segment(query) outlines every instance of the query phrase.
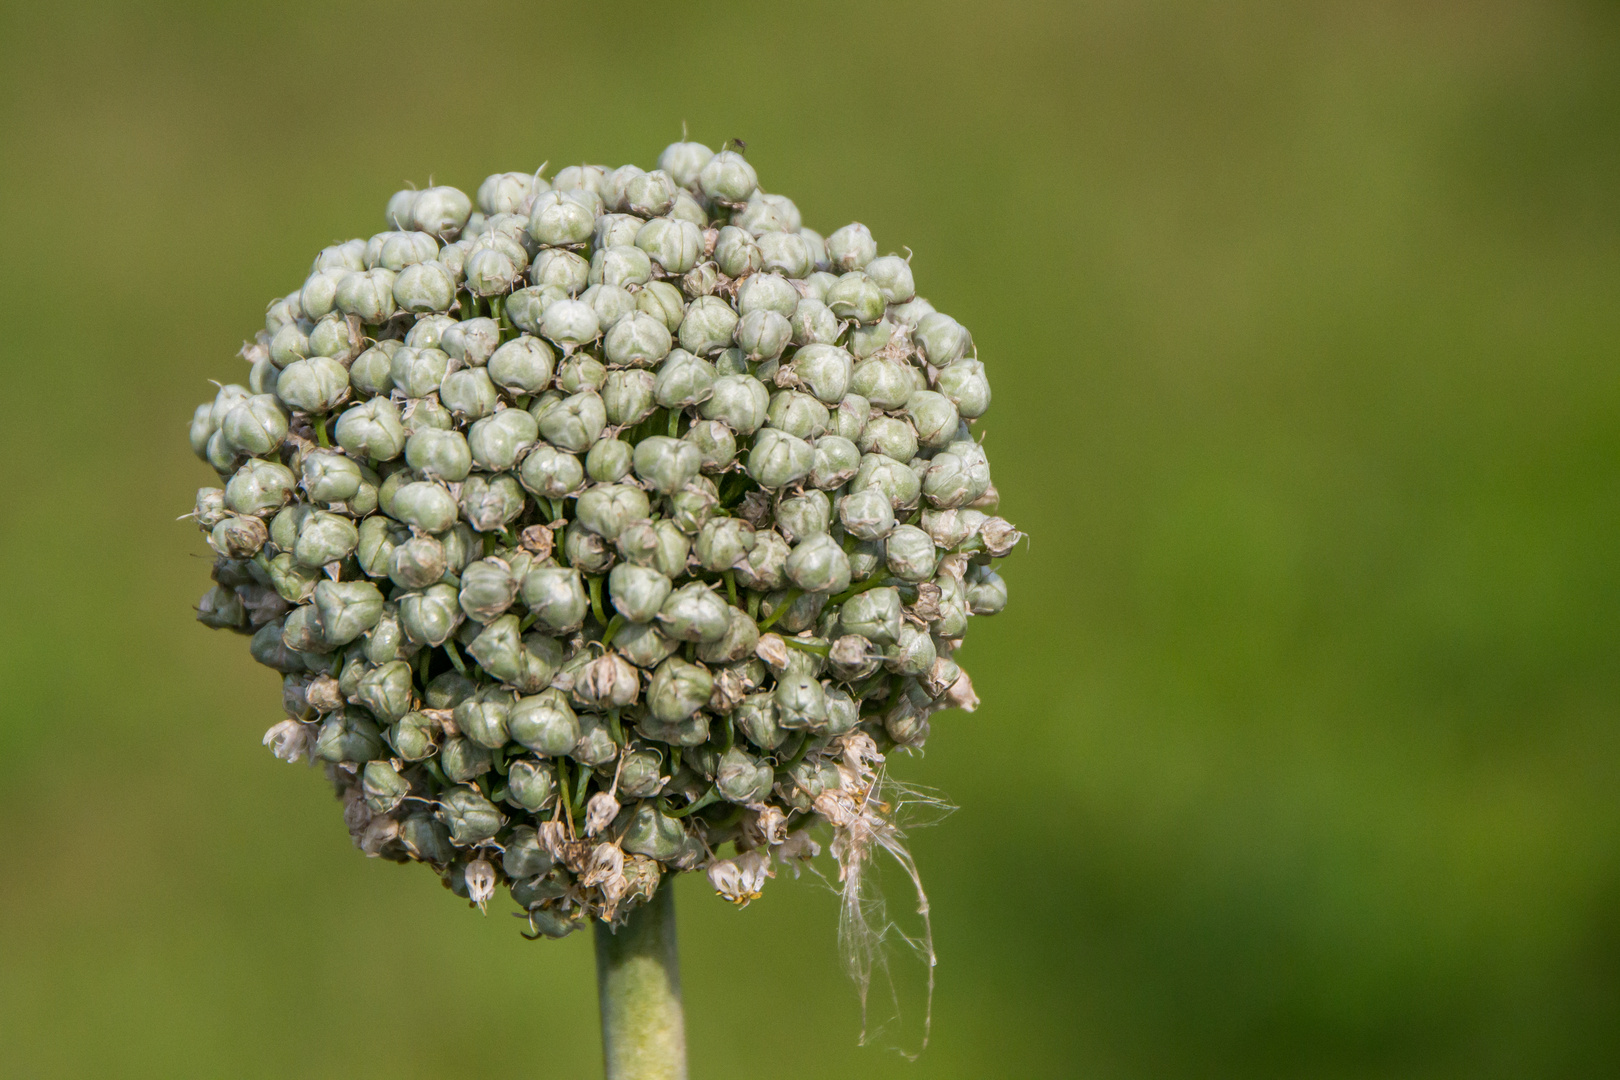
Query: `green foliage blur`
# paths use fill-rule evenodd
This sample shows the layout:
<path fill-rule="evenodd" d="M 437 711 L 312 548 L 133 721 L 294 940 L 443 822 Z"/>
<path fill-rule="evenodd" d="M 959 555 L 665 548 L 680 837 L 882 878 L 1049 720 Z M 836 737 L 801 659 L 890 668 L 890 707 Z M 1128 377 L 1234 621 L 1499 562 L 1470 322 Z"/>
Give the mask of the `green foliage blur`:
<path fill-rule="evenodd" d="M 0 1074 L 9 1077 L 587 1077 L 600 1069 L 590 940 L 527 944 L 506 912 L 471 913 L 422 870 L 367 860 L 351 847 L 320 774 L 274 761 L 258 740 L 280 711 L 276 676 L 250 663 L 243 641 L 190 620 L 208 568 L 186 510 L 209 474 L 185 446 L 191 406 L 247 371 L 233 352 L 324 243 L 381 230 L 386 197 L 406 181 L 475 187 L 487 172 L 591 160 L 647 166 L 683 129 L 714 146 L 740 136 L 767 187 L 790 195 L 822 232 L 858 218 L 887 250 L 909 246 L 923 294 L 971 327 L 996 389 L 987 442 L 1006 513 L 1033 538 L 1006 566 L 1011 608 L 975 624 L 964 656 L 985 706 L 939 718 L 926 757 L 895 762 L 899 777 L 943 789 L 963 809 L 914 841 L 931 898 L 940 959 L 933 1045 L 913 1064 L 884 1048 L 915 1041 L 900 1027 L 859 1048 L 857 1002 L 836 957 L 836 902 L 819 882 L 781 878 L 741 913 L 689 876 L 678 892 L 694 1076 L 978 1078 L 1593 1077 L 1620 1072 L 1620 201 L 1620 11 L 1610 4 L 1517 0 L 1283 3 L 1227 2 L 676 4 L 83 3 L 0 5 L 0 460 L 8 461 L 0 510 Z"/>

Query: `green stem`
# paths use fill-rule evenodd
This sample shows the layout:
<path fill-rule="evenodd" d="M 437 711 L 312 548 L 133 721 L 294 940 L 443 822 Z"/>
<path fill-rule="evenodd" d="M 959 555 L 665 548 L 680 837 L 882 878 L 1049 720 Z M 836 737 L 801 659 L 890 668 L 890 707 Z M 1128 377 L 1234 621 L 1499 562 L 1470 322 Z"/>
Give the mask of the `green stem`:
<path fill-rule="evenodd" d="M 765 620 L 759 623 L 759 629 L 762 633 L 767 631 L 785 614 L 788 609 L 803 593 L 802 589 L 795 587 L 787 590 L 778 606 Z"/>
<path fill-rule="evenodd" d="M 586 577 L 592 611 L 599 624 L 605 627 L 608 622 L 604 609 L 602 599 L 602 578 L 598 575 L 592 575 Z"/>
<path fill-rule="evenodd" d="M 601 922 L 595 924 L 595 943 L 606 1080 L 684 1080 L 687 1076 L 685 1039 L 672 882 L 665 880 L 649 901 L 632 909 L 616 930 Z"/>
<path fill-rule="evenodd" d="M 331 444 L 327 429 L 327 416 L 324 414 L 314 418 L 314 425 L 317 436 L 318 445 L 323 448 L 330 448 Z"/>

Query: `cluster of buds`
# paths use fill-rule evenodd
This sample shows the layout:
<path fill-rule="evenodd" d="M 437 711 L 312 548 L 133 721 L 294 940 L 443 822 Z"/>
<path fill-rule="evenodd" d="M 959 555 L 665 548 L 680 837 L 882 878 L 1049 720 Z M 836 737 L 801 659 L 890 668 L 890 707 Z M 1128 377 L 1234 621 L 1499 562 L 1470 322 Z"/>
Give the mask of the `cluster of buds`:
<path fill-rule="evenodd" d="M 504 883 L 538 935 L 563 936 L 592 918 L 612 921 L 652 894 L 663 874 L 704 867 L 722 894 L 742 904 L 758 894 L 772 862 L 815 854 L 808 827 L 851 821 L 851 761 L 924 745 L 935 711 L 976 706 L 971 681 L 953 659 L 972 616 L 1000 612 L 1007 590 L 992 566 L 1021 536 L 1002 518 L 976 427 L 991 393 L 968 331 L 917 295 L 907 257 L 883 254 L 860 223 L 823 236 L 804 227 L 791 200 L 763 192 L 742 153 L 683 141 L 664 150 L 656 170 L 571 166 L 555 174 L 497 173 L 470 198 L 449 186 L 399 192 L 387 204 L 385 232 L 324 248 L 300 289 L 269 304 L 265 328 L 241 352 L 251 372 L 195 410 L 190 443 L 223 484 L 199 490 L 194 515 L 218 558 L 198 618 L 249 636 L 252 657 L 282 674 L 286 718 L 264 736 L 278 758 L 326 762 L 357 845 L 372 856 L 430 864 L 452 890 L 481 906 Z"/>

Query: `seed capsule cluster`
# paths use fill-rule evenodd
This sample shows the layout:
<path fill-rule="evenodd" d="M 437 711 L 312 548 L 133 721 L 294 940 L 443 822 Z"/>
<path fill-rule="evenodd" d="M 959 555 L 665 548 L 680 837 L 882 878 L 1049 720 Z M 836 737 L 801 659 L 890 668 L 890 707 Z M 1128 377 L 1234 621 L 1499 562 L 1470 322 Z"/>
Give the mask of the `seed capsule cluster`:
<path fill-rule="evenodd" d="M 860 223 L 822 236 L 804 227 L 792 201 L 763 191 L 742 153 L 683 141 L 665 149 L 655 170 L 569 166 L 551 178 L 508 172 L 485 179 L 474 200 L 452 187 L 398 192 L 387 204 L 385 232 L 322 249 L 301 289 L 269 304 L 265 328 L 242 351 L 252 371 L 195 410 L 190 443 L 222 480 L 199 491 L 194 515 L 218 558 L 198 618 L 249 636 L 253 658 L 283 674 L 284 719 L 264 739 L 280 758 L 326 761 L 357 845 L 370 855 L 429 863 L 455 892 L 483 905 L 504 882 L 538 935 L 562 936 L 592 918 L 612 920 L 652 894 L 663 874 L 702 867 L 729 900 L 751 900 L 777 858 L 814 855 L 808 826 L 854 822 L 884 752 L 924 744 L 932 712 L 977 704 L 969 679 L 953 659 L 971 617 L 1001 611 L 1007 590 L 992 566 L 1021 535 L 1002 518 L 976 427 L 991 393 L 967 329 L 917 296 L 908 259 L 880 250 Z"/>

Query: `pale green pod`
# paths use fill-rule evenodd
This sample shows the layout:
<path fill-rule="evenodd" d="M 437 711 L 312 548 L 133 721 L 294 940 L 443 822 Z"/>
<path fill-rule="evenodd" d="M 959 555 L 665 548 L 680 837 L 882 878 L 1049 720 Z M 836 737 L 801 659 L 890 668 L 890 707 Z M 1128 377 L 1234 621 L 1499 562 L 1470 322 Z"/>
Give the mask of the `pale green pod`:
<path fill-rule="evenodd" d="M 876 415 L 871 418 L 856 443 L 863 453 L 884 455 L 897 461 L 908 462 L 918 454 L 918 437 L 907 420 L 885 415 Z"/>
<path fill-rule="evenodd" d="M 325 512 L 313 512 L 304 517 L 299 526 L 293 552 L 298 563 L 308 568 L 318 568 L 345 558 L 354 551 L 358 541 L 358 529 L 347 517 Z"/>
<path fill-rule="evenodd" d="M 844 634 L 855 635 L 879 645 L 891 645 L 898 641 L 902 619 L 902 605 L 898 589 L 890 587 L 865 590 L 848 599 L 839 610 L 839 631 Z"/>
<path fill-rule="evenodd" d="M 555 367 L 555 358 L 551 347 L 539 337 L 525 335 L 501 345 L 491 356 L 486 369 L 492 382 L 514 394 L 534 394 L 542 392 L 550 385 Z"/>
<path fill-rule="evenodd" d="M 697 265 L 705 250 L 702 230 L 692 222 L 668 217 L 658 217 L 649 221 L 638 230 L 634 244 L 667 274 L 674 275 L 687 273 Z"/>
<path fill-rule="evenodd" d="M 638 488 L 622 484 L 609 484 L 589 488 L 577 498 L 575 509 L 576 519 L 582 526 L 610 541 L 615 539 L 632 522 L 647 518 L 651 510 L 646 493 Z"/>
<path fill-rule="evenodd" d="M 737 450 L 735 438 L 731 430 L 724 422 L 716 420 L 696 420 L 682 438 L 698 450 L 701 461 L 701 468 L 704 473 L 718 473 L 728 468 L 736 456 Z"/>
<path fill-rule="evenodd" d="M 756 532 L 748 522 L 735 517 L 716 517 L 705 523 L 692 546 L 700 564 L 706 570 L 717 573 L 734 568 L 742 563 L 755 546 Z"/>
<path fill-rule="evenodd" d="M 720 376 L 714 382 L 710 398 L 698 407 L 703 419 L 723 421 L 733 432 L 743 435 L 750 435 L 759 430 L 765 421 L 770 400 L 769 392 L 760 381 L 746 374 Z"/>
<path fill-rule="evenodd" d="M 509 711 L 508 732 L 513 741 L 544 757 L 559 757 L 568 754 L 578 742 L 580 734 L 578 718 L 564 694 L 555 689 L 549 689 L 535 695 L 520 697 Z"/>
<path fill-rule="evenodd" d="M 344 314 L 359 317 L 362 322 L 374 325 L 386 321 L 395 314 L 397 307 L 393 292 L 395 272 L 382 268 L 376 268 L 357 273 L 351 273 L 341 280 L 335 299 L 337 309 Z"/>
<path fill-rule="evenodd" d="M 633 426 L 650 415 L 657 406 L 654 394 L 655 377 L 652 372 L 640 369 L 620 369 L 609 372 L 601 391 L 601 398 L 609 423 L 622 427 Z"/>
<path fill-rule="evenodd" d="M 757 173 L 738 151 L 723 150 L 710 158 L 700 170 L 697 179 L 698 188 L 707 199 L 720 204 L 740 206 L 744 204 L 757 188 Z"/>
<path fill-rule="evenodd" d="M 671 144 L 660 153 L 658 165 L 678 186 L 691 190 L 697 190 L 702 171 L 715 155 L 710 148 L 700 143 L 683 141 Z"/>
<path fill-rule="evenodd" d="M 493 838 L 505 821 L 499 810 L 474 787 L 457 784 L 441 796 L 437 816 L 448 830 L 452 844 L 463 847 L 472 846 Z"/>
<path fill-rule="evenodd" d="M 486 215 L 517 213 L 537 190 L 546 190 L 546 182 L 526 173 L 516 172 L 506 172 L 489 175 L 481 184 L 476 194 L 477 208 Z"/>
<path fill-rule="evenodd" d="M 851 223 L 835 231 L 825 239 L 831 270 L 840 274 L 862 269 L 876 257 L 877 247 L 869 229 L 861 223 Z"/>
<path fill-rule="evenodd" d="M 681 347 L 698 356 L 710 356 L 731 345 L 739 317 L 729 304 L 716 296 L 703 296 L 693 301 L 688 307 L 678 330 L 678 339 Z"/>
<path fill-rule="evenodd" d="M 763 257 L 753 236 L 748 230 L 727 224 L 719 230 L 713 254 L 714 261 L 720 272 L 733 279 L 741 279 L 758 272 L 763 264 Z"/>
<path fill-rule="evenodd" d="M 951 317 L 935 311 L 920 319 L 912 333 L 912 339 L 921 350 L 926 361 L 935 367 L 942 368 L 970 353 L 972 348 L 971 334 Z"/>
<path fill-rule="evenodd" d="M 276 397 L 270 394 L 258 394 L 242 400 L 226 412 L 219 426 L 227 442 L 239 453 L 254 456 L 270 455 L 281 446 L 287 435 L 289 418 Z"/>
<path fill-rule="evenodd" d="M 668 636 L 654 623 L 630 623 L 621 628 L 613 640 L 614 648 L 632 664 L 643 669 L 652 668 L 678 649 L 681 643 Z"/>
<path fill-rule="evenodd" d="M 313 415 L 320 415 L 331 411 L 347 397 L 349 390 L 348 373 L 341 363 L 328 357 L 318 356 L 294 361 L 281 371 L 276 384 L 276 394 L 289 408 Z"/>
<path fill-rule="evenodd" d="M 938 392 L 954 404 L 962 417 L 972 419 L 983 415 L 988 410 L 991 400 L 991 393 L 982 362 L 965 358 L 952 361 L 941 370 L 937 382 Z"/>
<path fill-rule="evenodd" d="M 363 709 L 346 708 L 330 715 L 321 725 L 315 747 L 315 757 L 328 762 L 360 764 L 380 758 L 383 750 L 380 730 Z"/>
<path fill-rule="evenodd" d="M 361 634 L 375 626 L 382 616 L 384 602 L 380 590 L 370 582 L 337 582 L 328 580 L 317 583 L 313 595 L 314 606 L 319 616 L 325 642 L 333 646 L 343 646 L 359 638 Z"/>
<path fill-rule="evenodd" d="M 563 394 L 574 394 L 589 390 L 600 393 L 607 380 L 607 367 L 589 353 L 577 353 L 563 358 L 557 374 L 557 387 Z"/>
<path fill-rule="evenodd" d="M 302 485 L 311 500 L 317 503 L 334 503 L 347 501 L 358 493 L 363 480 L 361 467 L 357 462 L 341 453 L 328 450 L 315 450 L 304 455 L 301 465 Z"/>
<path fill-rule="evenodd" d="M 889 535 L 895 526 L 895 517 L 890 499 L 874 487 L 844 497 L 839 503 L 839 518 L 847 532 L 863 540 L 878 540 Z"/>
<path fill-rule="evenodd" d="M 386 575 L 398 586 L 409 589 L 424 588 L 441 580 L 450 569 L 448 557 L 442 542 L 430 536 L 412 536 L 408 535 L 393 545 L 390 551 Z"/>
<path fill-rule="evenodd" d="M 393 300 L 399 310 L 414 313 L 447 312 L 456 299 L 457 275 L 437 260 L 417 263 L 407 267 L 397 275 L 393 283 Z M 489 295 L 486 291 L 478 295 Z"/>
<path fill-rule="evenodd" d="M 459 514 L 455 499 L 443 484 L 425 480 L 403 484 L 394 496 L 392 516 L 427 533 L 442 533 L 454 524 Z M 419 431 L 412 439 L 420 438 L 426 432 Z"/>
<path fill-rule="evenodd" d="M 770 528 L 756 531 L 754 546 L 742 563 L 737 566 L 738 583 L 756 591 L 779 589 L 785 581 L 784 567 L 790 548 L 786 541 Z"/>
<path fill-rule="evenodd" d="M 615 554 L 610 542 L 600 535 L 588 529 L 580 521 L 569 521 L 564 531 L 562 547 L 563 558 L 572 566 L 584 573 L 597 574 L 606 572 L 615 562 Z"/>
<path fill-rule="evenodd" d="M 698 477 L 702 463 L 701 455 L 691 444 L 679 439 L 662 436 L 653 436 L 641 441 L 634 449 L 633 462 L 637 477 L 657 493 L 668 494 L 680 489 Z"/>
<path fill-rule="evenodd" d="M 874 355 L 887 348 L 891 344 L 897 328 L 885 318 L 874 323 L 851 325 L 847 336 L 846 347 L 851 354 L 860 360 Z"/>
<path fill-rule="evenodd" d="M 685 302 L 678 288 L 665 281 L 649 281 L 636 294 L 637 310 L 658 319 L 673 336 L 685 315 Z"/>
<path fill-rule="evenodd" d="M 418 428 L 407 440 L 405 454 L 407 463 L 425 478 L 457 483 L 465 479 L 472 468 L 472 456 L 465 437 L 458 431 L 432 428 Z M 449 525 L 448 521 L 443 526 L 426 530 L 436 533 Z M 396 509 L 401 506 L 396 495 Z"/>
<path fill-rule="evenodd" d="M 697 581 L 673 590 L 657 615 L 666 633 L 680 641 L 715 642 L 725 636 L 730 620 L 728 605 L 708 587 Z"/>
<path fill-rule="evenodd" d="M 521 600 L 536 620 L 536 625 L 555 633 L 571 632 L 580 626 L 589 608 L 589 602 L 579 570 L 571 567 L 555 566 L 540 566 L 532 569 L 525 575 L 520 587 Z"/>
<path fill-rule="evenodd" d="M 793 667 L 779 677 L 774 692 L 778 721 L 783 729 L 820 731 L 826 726 L 828 717 L 826 693 L 821 684 L 803 668 Z"/>
<path fill-rule="evenodd" d="M 354 697 L 358 704 L 364 705 L 381 724 L 391 724 L 401 719 L 412 710 L 415 701 L 412 669 L 406 661 L 396 660 L 371 669 L 360 678 Z"/>
<path fill-rule="evenodd" d="M 651 315 L 636 311 L 624 316 L 611 326 L 605 335 L 603 344 L 605 356 L 609 363 L 647 367 L 654 366 L 670 353 L 673 343 L 670 332 L 663 321 Z"/>
<path fill-rule="evenodd" d="M 825 434 L 814 442 L 815 459 L 810 476 L 810 483 L 818 489 L 831 490 L 841 487 L 857 474 L 861 458 L 858 448 L 847 439 L 835 434 Z"/>
<path fill-rule="evenodd" d="M 920 582 L 932 578 L 938 563 L 938 552 L 931 537 L 923 530 L 911 525 L 903 524 L 895 527 L 886 539 L 886 559 L 889 572 L 905 581 Z"/>
<path fill-rule="evenodd" d="M 735 745 L 721 756 L 716 775 L 716 789 L 723 798 L 730 802 L 738 804 L 756 804 L 768 797 L 774 778 L 772 769 Z"/>
<path fill-rule="evenodd" d="M 798 303 L 790 320 L 791 342 L 797 346 L 830 345 L 836 341 L 844 325 L 821 300 L 811 297 L 804 297 Z"/>
<path fill-rule="evenodd" d="M 633 446 L 619 439 L 603 438 L 593 444 L 585 459 L 585 470 L 587 478 L 597 483 L 616 483 L 630 474 L 633 462 Z"/>
<path fill-rule="evenodd" d="M 784 487 L 809 475 L 814 463 L 814 450 L 808 442 L 775 428 L 765 428 L 759 432 L 749 453 L 746 465 L 748 475 L 762 487 L 773 490 Z"/>
<path fill-rule="evenodd" d="M 788 319 L 775 311 L 755 311 L 743 316 L 735 331 L 735 341 L 751 361 L 772 360 L 780 356 L 792 338 L 792 328 Z"/>
<path fill-rule="evenodd" d="M 575 252 L 554 248 L 541 251 L 534 259 L 529 270 L 529 278 L 533 285 L 541 287 L 552 287 L 567 295 L 576 295 L 584 290 L 590 282 L 591 263 Z"/>
<path fill-rule="evenodd" d="M 888 255 L 872 259 L 862 269 L 876 287 L 887 305 L 903 304 L 912 300 L 916 294 L 914 280 L 908 260 L 896 255 Z"/>
<path fill-rule="evenodd" d="M 547 763 L 526 758 L 521 758 L 510 763 L 507 779 L 506 801 L 532 813 L 537 812 L 551 799 L 556 789 L 555 769 Z M 515 832 L 514 837 L 507 842 L 505 857 L 510 857 L 515 849 L 521 853 L 527 853 L 526 841 Z M 546 873 L 550 868 L 551 862 L 549 856 L 544 856 L 544 867 L 534 873 Z M 537 860 L 517 864 L 521 868 L 540 864 Z M 511 869 L 506 869 L 508 876 L 515 878 L 527 875 L 513 873 Z"/>
<path fill-rule="evenodd" d="M 561 247 L 582 244 L 589 240 L 594 230 L 596 215 L 588 202 L 570 196 L 571 192 L 553 190 L 535 195 L 527 231 L 533 240 L 542 246 Z"/>
<path fill-rule="evenodd" d="M 876 323 L 883 318 L 886 308 L 884 297 L 875 283 L 863 272 L 856 270 L 844 274 L 827 292 L 824 302 L 836 317 L 864 324 Z"/>
<path fill-rule="evenodd" d="M 828 409 L 813 396 L 792 390 L 783 390 L 772 396 L 767 412 L 767 423 L 771 427 L 803 440 L 810 440 L 818 437 L 826 431 L 830 418 Z"/>
<path fill-rule="evenodd" d="M 437 391 L 449 370 L 450 359 L 443 351 L 433 347 L 416 347 L 406 346 L 397 350 L 392 358 L 391 369 L 391 378 L 396 388 L 409 398 L 423 398 Z"/>
<path fill-rule="evenodd" d="M 540 434 L 555 447 L 577 454 L 586 451 L 600 436 L 607 423 L 607 413 L 601 397 L 594 392 L 584 391 L 570 396 L 560 401 L 537 417 Z"/>
<path fill-rule="evenodd" d="M 947 397 L 937 392 L 922 390 L 913 393 L 906 406 L 906 413 L 915 432 L 917 442 L 923 447 L 931 449 L 940 449 L 956 439 L 961 418 L 956 405 Z"/>
<path fill-rule="evenodd" d="M 649 623 L 656 617 L 672 589 L 670 578 L 652 568 L 621 562 L 612 569 L 607 581 L 613 608 L 627 620 L 633 623 Z"/>
<path fill-rule="evenodd" d="M 879 454 L 869 454 L 862 457 L 860 466 L 854 478 L 850 481 L 849 488 L 852 493 L 875 487 L 889 497 L 895 509 L 914 506 L 921 495 L 922 486 L 916 474 L 908 465 Z"/>
<path fill-rule="evenodd" d="M 760 637 L 758 625 L 747 613 L 736 607 L 729 607 L 728 612 L 729 621 L 726 634 L 716 641 L 698 644 L 696 658 L 708 664 L 729 664 L 753 655 Z"/>
<path fill-rule="evenodd" d="M 658 369 L 654 384 L 654 397 L 658 405 L 671 409 L 681 409 L 700 404 L 712 396 L 716 373 L 713 364 L 697 357 L 683 349 L 676 349 L 668 354 Z"/>
<path fill-rule="evenodd" d="M 475 561 L 465 567 L 460 576 L 459 603 L 464 613 L 475 622 L 487 624 L 504 614 L 516 598 L 520 582 L 513 574 L 511 566 L 503 560 L 491 557 Z"/>
<path fill-rule="evenodd" d="M 780 274 L 791 279 L 802 279 L 812 273 L 816 264 L 816 254 L 804 237 L 796 233 L 768 232 L 758 236 L 757 240 L 763 260 L 762 269 L 767 272 Z"/>
<path fill-rule="evenodd" d="M 672 656 L 661 663 L 654 673 L 647 692 L 647 706 L 653 717 L 661 723 L 672 724 L 685 720 L 707 703 L 713 691 L 713 678 L 704 668 Z"/>
<path fill-rule="evenodd" d="M 791 319 L 802 297 L 798 290 L 784 277 L 775 273 L 758 273 L 750 276 L 739 284 L 737 292 L 737 312 L 745 317 L 756 312 L 772 312 Z"/>
<path fill-rule="evenodd" d="M 513 468 L 524 449 L 535 442 L 539 435 L 538 425 L 531 414 L 521 409 L 505 409 L 474 422 L 468 430 L 466 438 L 473 463 L 478 467 L 493 472 L 500 472 Z"/>
<path fill-rule="evenodd" d="M 808 537 L 794 547 L 787 560 L 784 569 L 788 578 L 795 586 L 808 592 L 831 593 L 839 592 L 848 587 L 851 579 L 851 570 L 847 556 L 840 545 L 827 532 Z"/>
<path fill-rule="evenodd" d="M 250 457 L 232 476 L 225 486 L 222 500 L 224 509 L 234 514 L 267 516 L 287 503 L 294 491 L 296 480 L 291 471 L 279 463 Z"/>

